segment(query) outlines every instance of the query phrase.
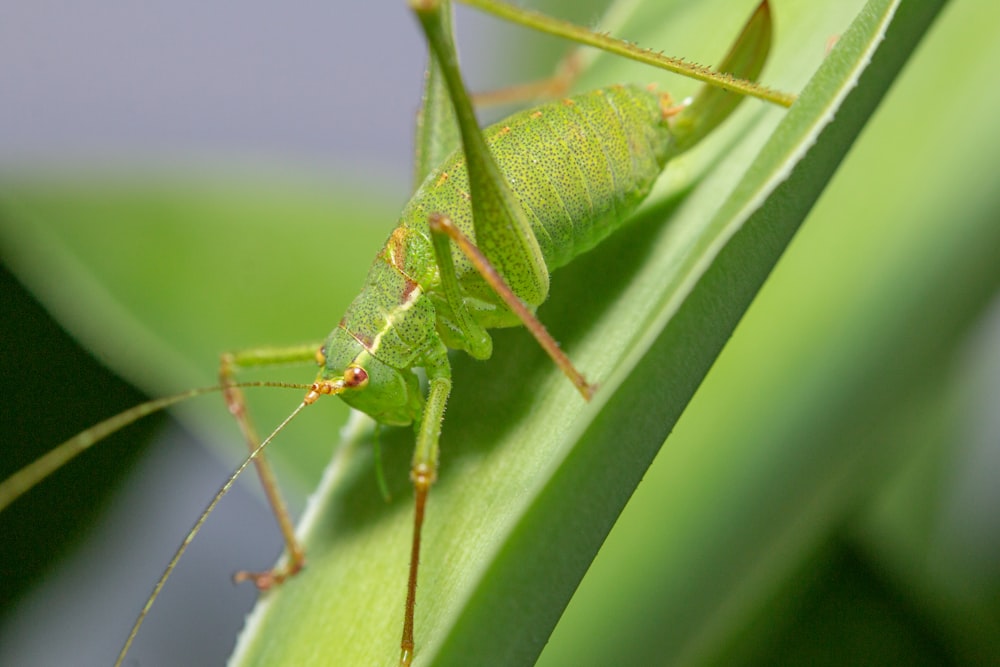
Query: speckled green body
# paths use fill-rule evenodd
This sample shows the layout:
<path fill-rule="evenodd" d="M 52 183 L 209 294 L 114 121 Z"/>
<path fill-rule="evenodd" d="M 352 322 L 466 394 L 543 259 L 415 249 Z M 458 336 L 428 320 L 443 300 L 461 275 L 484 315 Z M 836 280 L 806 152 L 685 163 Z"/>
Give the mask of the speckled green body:
<path fill-rule="evenodd" d="M 521 112 L 483 130 L 488 146 L 528 217 L 549 272 L 600 243 L 624 222 L 646 196 L 672 154 L 672 136 L 661 107 L 660 96 L 637 86 L 614 86 Z M 331 373 L 339 373 L 349 364 L 363 361 L 370 374 L 372 363 L 403 371 L 428 365 L 447 348 L 469 349 L 442 293 L 428 225 L 429 214 L 444 213 L 470 238 L 475 239 L 464 153 L 459 149 L 427 177 L 403 211 L 400 222 L 376 258 L 361 291 L 327 341 L 324 350 Z M 451 249 L 462 294 L 478 322 L 486 329 L 520 324 L 457 248 Z M 348 394 L 343 398 L 383 422 L 399 424 L 411 422 L 419 408 L 408 399 L 395 406 L 354 404 Z M 399 387 L 400 395 L 413 395 L 412 387 Z"/>
<path fill-rule="evenodd" d="M 484 136 L 500 168 L 527 213 L 549 271 L 555 270 L 595 246 L 616 229 L 646 196 L 668 160 L 672 136 L 663 117 L 660 96 L 638 86 L 617 86 L 598 90 L 516 114 L 484 130 Z M 402 213 L 401 225 L 426 236 L 426 217 L 433 212 L 446 212 L 467 235 L 474 238 L 471 210 L 468 199 L 468 183 L 461 151 L 457 151 L 435 172 L 427 178 Z M 453 252 L 460 279 L 475 273 L 458 250 Z"/>

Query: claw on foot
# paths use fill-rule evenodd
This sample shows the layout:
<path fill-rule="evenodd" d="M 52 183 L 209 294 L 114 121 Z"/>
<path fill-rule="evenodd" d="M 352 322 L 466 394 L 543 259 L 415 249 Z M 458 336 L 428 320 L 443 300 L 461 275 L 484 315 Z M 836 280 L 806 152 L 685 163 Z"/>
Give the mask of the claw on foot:
<path fill-rule="evenodd" d="M 265 591 L 283 583 L 284 581 L 298 573 L 304 567 L 304 559 L 300 558 L 295 560 L 286 567 L 257 572 L 249 571 L 239 571 L 233 575 L 233 581 L 237 584 L 249 581 L 253 583 L 258 590 Z"/>

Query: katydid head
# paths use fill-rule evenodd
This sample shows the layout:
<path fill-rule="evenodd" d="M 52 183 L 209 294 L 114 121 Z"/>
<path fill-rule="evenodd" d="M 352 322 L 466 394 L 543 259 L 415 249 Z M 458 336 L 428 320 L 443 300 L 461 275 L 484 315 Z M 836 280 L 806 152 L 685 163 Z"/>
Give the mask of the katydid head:
<path fill-rule="evenodd" d="M 366 413 L 381 423 L 389 425 L 409 425 L 419 413 L 422 397 L 417 379 L 412 371 L 398 369 L 381 361 L 356 339 L 341 327 L 336 327 L 326 340 L 318 355 L 322 368 L 306 399 L 307 404 L 313 402 L 322 394 L 337 394 L 353 408 Z"/>

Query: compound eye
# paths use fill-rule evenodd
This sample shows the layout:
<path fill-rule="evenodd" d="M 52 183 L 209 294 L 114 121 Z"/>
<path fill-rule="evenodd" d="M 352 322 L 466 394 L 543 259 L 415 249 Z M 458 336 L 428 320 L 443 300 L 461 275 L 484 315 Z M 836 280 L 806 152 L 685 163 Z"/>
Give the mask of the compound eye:
<path fill-rule="evenodd" d="M 367 383 L 369 378 L 368 374 L 363 368 L 356 366 L 350 366 L 344 370 L 344 382 L 346 387 L 354 389 L 363 388 Z"/>

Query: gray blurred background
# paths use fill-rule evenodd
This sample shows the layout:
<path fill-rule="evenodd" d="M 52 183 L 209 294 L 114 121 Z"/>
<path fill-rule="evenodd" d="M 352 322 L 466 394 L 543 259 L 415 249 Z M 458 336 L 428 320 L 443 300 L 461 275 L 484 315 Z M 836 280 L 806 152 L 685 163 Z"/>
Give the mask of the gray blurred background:
<path fill-rule="evenodd" d="M 6 170 L 77 160 L 86 163 L 103 160 L 186 161 L 192 158 L 272 164 L 326 166 L 347 164 L 406 180 L 412 147 L 411 131 L 424 66 L 422 41 L 403 2 L 301 1 L 289 3 L 225 0 L 209 3 L 188 1 L 135 3 L 124 0 L 84 3 L 42 0 L 0 5 L 0 167 Z M 464 48 L 470 78 L 489 67 L 475 56 L 493 51 L 489 35 L 479 29 L 487 19 L 461 11 Z"/>

